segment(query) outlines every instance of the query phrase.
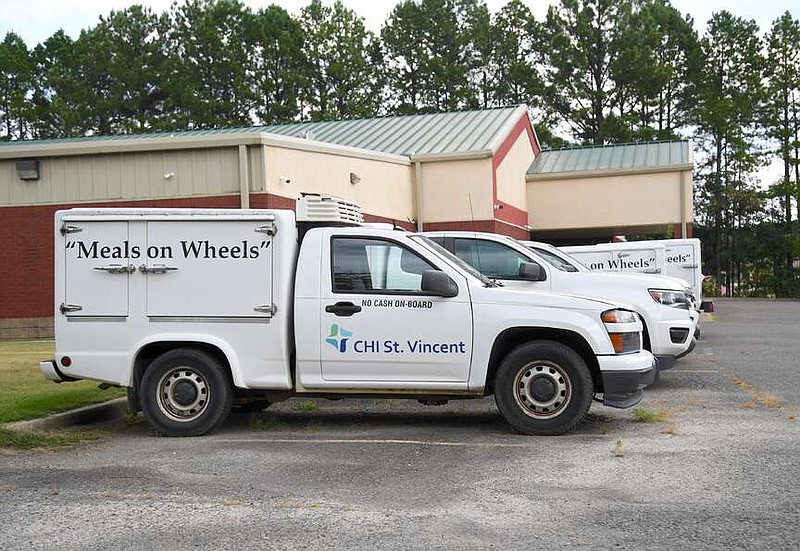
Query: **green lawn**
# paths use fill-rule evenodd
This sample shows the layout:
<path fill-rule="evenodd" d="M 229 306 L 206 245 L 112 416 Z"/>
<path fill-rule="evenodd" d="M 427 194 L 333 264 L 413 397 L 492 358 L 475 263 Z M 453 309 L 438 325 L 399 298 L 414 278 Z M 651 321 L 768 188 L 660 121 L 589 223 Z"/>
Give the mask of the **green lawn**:
<path fill-rule="evenodd" d="M 41 340 L 21 341 L 0 341 L 0 424 L 16 421 L 39 418 L 51 413 L 60 412 L 126 395 L 125 389 L 113 388 L 106 390 L 99 389 L 96 382 L 82 381 L 57 384 L 44 378 L 39 369 L 39 361 L 54 358 L 54 342 L 50 340 Z"/>

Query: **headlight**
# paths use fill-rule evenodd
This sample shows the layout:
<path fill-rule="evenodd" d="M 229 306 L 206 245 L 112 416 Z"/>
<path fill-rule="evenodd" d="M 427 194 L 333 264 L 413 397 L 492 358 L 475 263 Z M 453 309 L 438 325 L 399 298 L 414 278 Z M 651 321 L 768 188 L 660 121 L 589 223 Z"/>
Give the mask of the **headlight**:
<path fill-rule="evenodd" d="M 637 352 L 641 347 L 641 333 L 636 329 L 641 327 L 637 316 L 634 312 L 626 310 L 617 309 L 605 311 L 601 314 L 601 318 L 605 325 L 609 338 L 614 349 L 615 353 L 624 353 Z M 633 327 L 625 324 L 638 324 Z"/>
<path fill-rule="evenodd" d="M 637 323 L 637 318 L 634 312 L 626 310 L 620 310 L 616 309 L 614 310 L 609 310 L 602 313 L 601 318 L 604 323 Z"/>
<path fill-rule="evenodd" d="M 649 293 L 656 302 L 667 306 L 685 309 L 690 309 L 690 300 L 683 291 L 668 290 L 660 289 L 649 289 Z"/>

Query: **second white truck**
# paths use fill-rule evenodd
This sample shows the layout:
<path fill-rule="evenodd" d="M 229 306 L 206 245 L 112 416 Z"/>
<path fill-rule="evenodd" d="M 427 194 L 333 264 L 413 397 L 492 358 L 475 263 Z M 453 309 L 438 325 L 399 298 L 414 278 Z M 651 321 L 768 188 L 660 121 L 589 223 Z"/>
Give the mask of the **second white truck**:
<path fill-rule="evenodd" d="M 403 397 L 435 402 L 494 394 L 500 412 L 515 429 L 526 434 L 561 434 L 573 428 L 584 416 L 595 396 L 608 406 L 629 407 L 642 400 L 642 389 L 654 380 L 654 357 L 642 347 L 642 325 L 635 313 L 615 303 L 566 295 L 501 289 L 424 236 L 362 226 L 357 209 L 350 203 L 313 195 L 298 201 L 297 213 L 285 210 L 123 209 L 73 209 L 55 213 L 55 358 L 39 364 L 44 375 L 54 381 L 89 379 L 128 388 L 131 408 L 140 409 L 160 435 L 199 436 L 221 425 L 233 405 L 259 407 L 291 397 Z"/>
<path fill-rule="evenodd" d="M 460 231 L 428 232 L 428 236 L 488 277 L 498 279 L 509 288 L 570 292 L 629 304 L 643 318 L 645 347 L 656 356 L 660 370 L 671 369 L 677 360 L 691 352 L 695 345 L 696 319 L 699 315 L 691 308 L 691 297 L 684 291 L 684 285 L 672 279 L 646 274 L 624 274 L 594 273 L 577 263 L 571 263 L 567 256 L 548 245 L 535 242 L 522 242 L 498 234 Z M 536 269 L 527 275 L 518 273 L 521 263 L 533 263 Z"/>

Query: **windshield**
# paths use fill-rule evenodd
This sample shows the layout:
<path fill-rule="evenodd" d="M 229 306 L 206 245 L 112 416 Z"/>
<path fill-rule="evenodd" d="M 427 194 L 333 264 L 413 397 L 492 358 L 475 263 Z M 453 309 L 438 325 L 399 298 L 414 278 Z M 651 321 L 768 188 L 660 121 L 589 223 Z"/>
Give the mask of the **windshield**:
<path fill-rule="evenodd" d="M 578 272 L 577 268 L 565 260 L 550 251 L 541 248 L 531 247 L 541 258 L 559 270 L 567 272 Z"/>
<path fill-rule="evenodd" d="M 547 248 L 530 245 L 530 248 L 533 250 L 545 260 L 558 269 L 562 271 L 572 272 L 583 271 L 587 271 L 588 269 L 575 259 L 565 253 L 558 252 L 558 253 Z"/>
<path fill-rule="evenodd" d="M 422 242 L 428 247 L 447 259 L 447 260 L 472 276 L 480 280 L 485 285 L 490 286 L 494 286 L 494 282 L 482 274 L 474 268 L 459 258 L 437 243 L 426 236 L 417 235 L 412 237 L 412 238 Z"/>

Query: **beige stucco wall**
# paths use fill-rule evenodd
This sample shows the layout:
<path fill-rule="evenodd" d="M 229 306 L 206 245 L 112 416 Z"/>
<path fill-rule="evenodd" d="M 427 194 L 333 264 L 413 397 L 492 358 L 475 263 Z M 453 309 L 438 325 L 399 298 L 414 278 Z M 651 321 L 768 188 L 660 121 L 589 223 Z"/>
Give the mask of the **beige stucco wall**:
<path fill-rule="evenodd" d="M 681 194 L 683 193 L 687 222 L 692 222 L 691 173 L 687 171 L 670 172 L 531 181 L 527 182 L 529 223 L 536 230 L 635 226 L 649 226 L 657 224 L 679 224 L 681 220 Z M 682 178 L 685 182 L 681 191 Z"/>
<path fill-rule="evenodd" d="M 522 210 L 527 209 L 527 196 L 526 173 L 534 159 L 533 150 L 527 132 L 522 131 L 496 170 L 497 184 L 497 199 Z"/>
<path fill-rule="evenodd" d="M 492 181 L 492 163 L 490 157 L 485 159 L 452 161 L 424 162 L 421 166 L 421 172 L 423 195 L 423 222 L 465 221 L 476 220 L 489 220 L 494 219 Z"/>
<path fill-rule="evenodd" d="M 150 199 L 230 194 L 239 192 L 238 169 L 238 149 L 234 147 L 221 148 L 125 153 L 80 155 L 57 157 L 44 157 L 40 159 L 40 179 L 36 181 L 21 181 L 16 174 L 15 160 L 0 160 L 0 206 L 73 203 L 112 200 Z"/>
<path fill-rule="evenodd" d="M 264 146 L 264 173 L 266 177 L 256 190 L 293 199 L 299 197 L 302 192 L 322 193 L 344 198 L 358 203 L 364 212 L 398 220 L 414 219 L 413 169 L 410 164 L 389 162 L 315 152 Z M 355 184 L 350 183 L 350 172 L 356 173 L 361 180 Z"/>

